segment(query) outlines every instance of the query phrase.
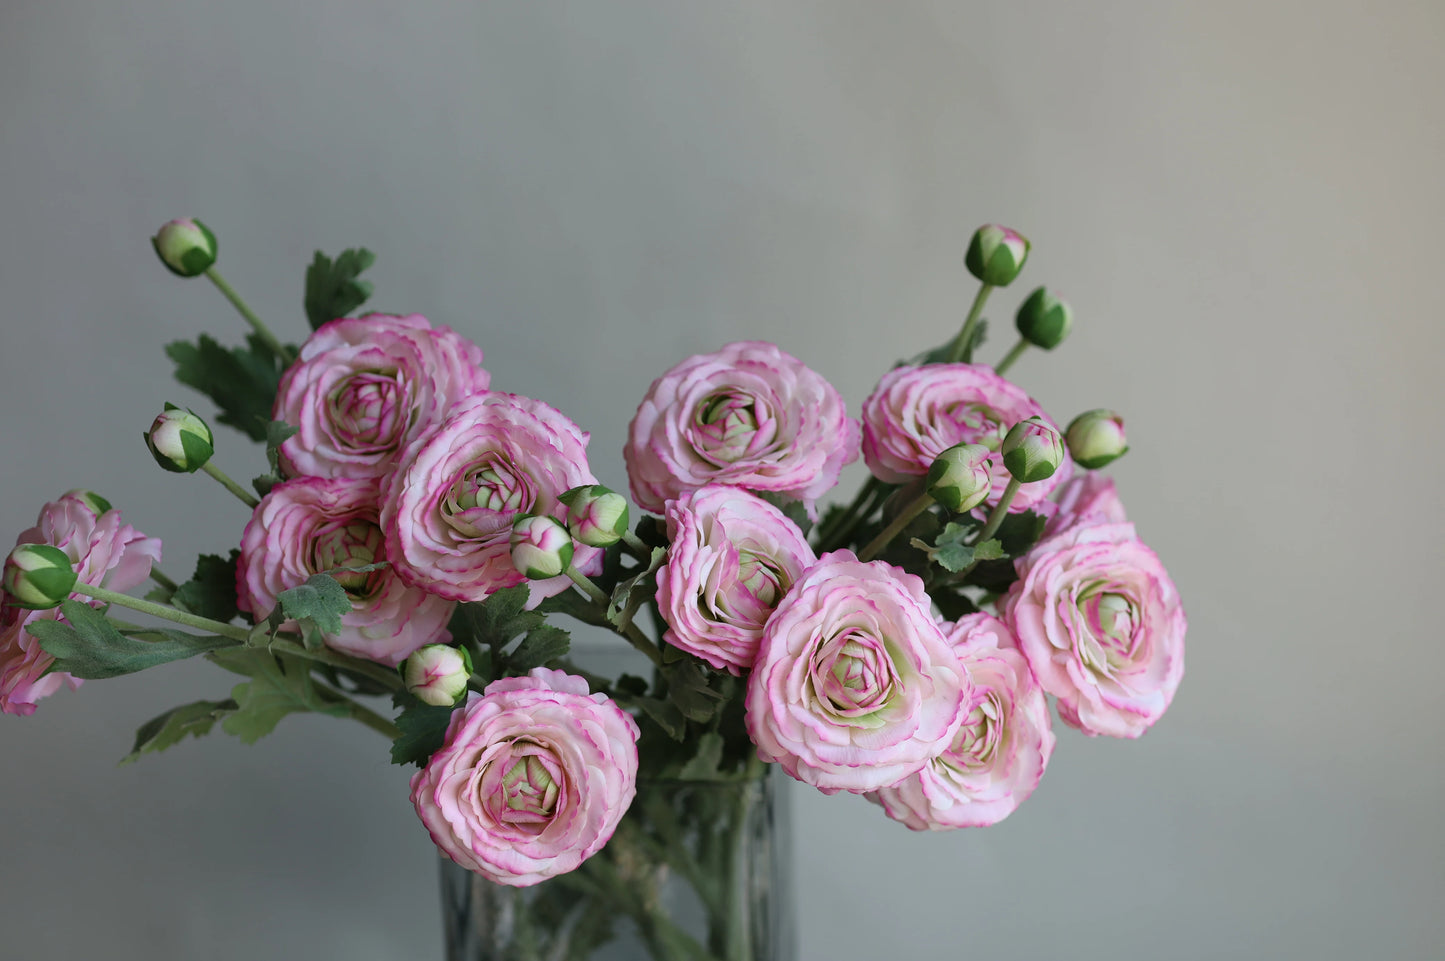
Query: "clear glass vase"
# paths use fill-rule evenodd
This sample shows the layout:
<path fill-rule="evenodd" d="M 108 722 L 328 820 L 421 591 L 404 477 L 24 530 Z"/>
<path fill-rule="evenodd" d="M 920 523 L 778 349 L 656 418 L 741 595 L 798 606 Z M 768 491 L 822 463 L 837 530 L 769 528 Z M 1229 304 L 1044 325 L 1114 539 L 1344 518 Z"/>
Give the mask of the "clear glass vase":
<path fill-rule="evenodd" d="M 497 885 L 443 858 L 440 872 L 447 960 L 458 961 L 795 961 L 785 798 L 775 776 L 730 781 L 639 780 L 637 797 L 610 842 L 575 871 L 523 889 Z"/>

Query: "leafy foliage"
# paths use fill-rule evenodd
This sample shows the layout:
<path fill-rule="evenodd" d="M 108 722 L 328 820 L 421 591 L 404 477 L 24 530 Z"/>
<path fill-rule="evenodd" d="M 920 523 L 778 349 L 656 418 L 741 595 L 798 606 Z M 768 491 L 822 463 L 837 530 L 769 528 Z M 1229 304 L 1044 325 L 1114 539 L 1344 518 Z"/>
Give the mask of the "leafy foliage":
<path fill-rule="evenodd" d="M 253 639 L 259 644 L 265 635 L 273 635 L 286 621 L 295 621 L 307 649 L 319 649 L 324 643 L 323 635 L 339 633 L 343 628 L 342 617 L 352 610 L 352 602 L 345 590 L 333 577 L 324 573 L 313 574 L 303 585 L 280 592 L 277 596 L 277 606 L 253 632 Z"/>
<path fill-rule="evenodd" d="M 398 706 L 406 705 L 394 721 L 402 733 L 393 743 L 391 750 L 391 761 L 396 764 L 414 763 L 421 766 L 442 746 L 446 729 L 450 721 L 454 708 L 428 705 L 409 695 L 400 695 L 394 700 Z"/>
<path fill-rule="evenodd" d="M 238 615 L 236 583 L 236 573 L 240 552 L 233 548 L 226 559 L 216 555 L 200 555 L 192 578 L 178 587 L 171 599 L 171 603 L 183 610 L 207 618 L 227 623 Z"/>
<path fill-rule="evenodd" d="M 311 676 L 308 664 L 296 658 L 282 657 L 260 648 L 233 648 L 212 653 L 211 659 L 228 670 L 250 677 L 250 681 L 236 685 L 230 693 L 238 708 L 224 718 L 222 728 L 249 744 L 270 733 L 281 719 L 291 713 L 314 712 L 343 718 L 350 713 L 348 704 L 337 699 L 318 686 Z"/>
<path fill-rule="evenodd" d="M 265 442 L 267 459 L 270 471 L 253 479 L 252 486 L 262 498 L 277 484 L 284 480 L 281 470 L 279 449 L 286 440 L 298 432 L 298 428 L 281 421 L 269 421 L 266 426 Z"/>
<path fill-rule="evenodd" d="M 306 272 L 304 305 L 308 320 L 313 331 L 329 321 L 347 316 L 371 297 L 374 285 L 358 277 L 375 263 L 375 254 L 364 248 L 346 249 L 333 261 L 318 250 Z"/>
<path fill-rule="evenodd" d="M 530 593 L 524 584 L 494 592 L 484 602 L 459 604 L 450 626 L 455 638 L 467 646 L 473 657 L 474 675 L 503 676 L 522 674 L 568 653 L 570 649 L 570 635 L 564 629 L 546 623 L 545 613 L 524 609 Z M 521 642 L 508 654 L 507 649 L 519 638 Z"/>
<path fill-rule="evenodd" d="M 56 659 L 52 669 L 85 679 L 103 679 L 136 672 L 167 662 L 184 659 L 236 643 L 224 637 L 191 635 L 181 631 L 140 629 L 119 631 L 102 614 L 83 602 L 68 599 L 60 605 L 61 613 L 69 623 L 52 620 L 39 620 L 28 625 L 27 630 L 38 639 L 43 650 Z"/>
<path fill-rule="evenodd" d="M 223 701 L 202 700 L 173 708 L 147 722 L 137 730 L 133 749 L 120 763 L 125 764 L 134 762 L 147 753 L 157 753 L 178 743 L 188 736 L 200 737 L 210 732 L 218 720 L 222 720 L 237 710 L 238 706 L 234 700 L 227 699 Z"/>
<path fill-rule="evenodd" d="M 285 360 L 276 355 L 258 335 L 249 334 L 245 347 L 227 348 L 208 335 L 202 334 L 195 343 L 176 341 L 166 346 L 166 353 L 176 365 L 174 375 L 178 381 L 209 397 L 219 409 L 218 421 L 242 431 L 254 441 L 265 441 L 273 404 Z"/>

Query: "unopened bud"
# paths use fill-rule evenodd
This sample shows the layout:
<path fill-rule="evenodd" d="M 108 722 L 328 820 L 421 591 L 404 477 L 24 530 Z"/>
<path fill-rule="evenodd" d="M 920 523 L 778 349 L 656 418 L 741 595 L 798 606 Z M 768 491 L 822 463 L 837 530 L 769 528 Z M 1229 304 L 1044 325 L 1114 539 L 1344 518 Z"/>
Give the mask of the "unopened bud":
<path fill-rule="evenodd" d="M 193 472 L 206 465 L 214 452 L 213 434 L 206 423 L 191 411 L 166 403 L 164 412 L 156 418 L 145 435 L 146 444 L 159 466 L 170 472 Z"/>
<path fill-rule="evenodd" d="M 966 512 L 981 503 L 990 492 L 991 480 L 989 464 L 990 450 L 985 446 L 978 444 L 960 444 L 943 451 L 933 462 L 927 475 L 927 492 L 940 504 L 953 513 Z"/>
<path fill-rule="evenodd" d="M 4 562 L 3 587 L 11 604 L 28 609 L 47 609 L 56 607 L 70 595 L 77 582 L 77 575 L 70 558 L 58 548 L 47 544 L 22 544 L 13 549 Z"/>
<path fill-rule="evenodd" d="M 74 498 L 80 501 L 98 517 L 112 509 L 111 502 L 92 491 L 81 489 L 76 489 L 68 492 L 63 496 Z"/>
<path fill-rule="evenodd" d="M 1100 468 L 1120 457 L 1129 450 L 1122 419 L 1118 414 L 1106 409 L 1097 409 L 1080 414 L 1067 427 L 1066 438 L 1070 454 L 1074 461 L 1083 468 L 1091 470 Z"/>
<path fill-rule="evenodd" d="M 558 498 L 568 509 L 567 527 L 576 542 L 589 546 L 603 548 L 616 544 L 629 528 L 629 506 L 625 497 L 602 485 L 590 485 L 570 489 Z"/>
<path fill-rule="evenodd" d="M 1068 304 L 1043 287 L 1039 287 L 1030 294 L 1021 305 L 1016 315 L 1016 327 L 1021 336 L 1032 345 L 1047 350 L 1053 349 L 1068 336 L 1072 323 L 1072 311 Z"/>
<path fill-rule="evenodd" d="M 1030 242 L 1016 231 L 997 225 L 990 224 L 979 228 L 973 235 L 964 258 L 966 267 L 972 275 L 983 283 L 997 287 L 1007 286 L 1017 277 L 1024 265 L 1031 247 Z"/>
<path fill-rule="evenodd" d="M 407 690 L 426 704 L 449 708 L 465 695 L 473 669 L 469 651 L 444 644 L 430 644 L 419 648 L 404 661 L 400 669 Z"/>
<path fill-rule="evenodd" d="M 571 536 L 559 521 L 549 516 L 541 515 L 520 515 L 513 524 L 510 541 L 512 560 L 515 567 L 530 579 L 545 579 L 558 576 L 565 572 L 571 563 L 574 551 Z"/>
<path fill-rule="evenodd" d="M 162 263 L 175 274 L 184 277 L 193 277 L 203 273 L 215 263 L 217 252 L 217 242 L 213 233 L 200 221 L 189 218 L 171 220 L 164 225 L 152 239 L 153 246 Z"/>
<path fill-rule="evenodd" d="M 1062 438 L 1057 428 L 1036 416 L 1015 424 L 1008 432 L 1000 448 L 1005 466 L 1013 477 L 1021 483 L 1031 483 L 1045 480 L 1054 474 L 1062 462 L 1064 455 Z"/>

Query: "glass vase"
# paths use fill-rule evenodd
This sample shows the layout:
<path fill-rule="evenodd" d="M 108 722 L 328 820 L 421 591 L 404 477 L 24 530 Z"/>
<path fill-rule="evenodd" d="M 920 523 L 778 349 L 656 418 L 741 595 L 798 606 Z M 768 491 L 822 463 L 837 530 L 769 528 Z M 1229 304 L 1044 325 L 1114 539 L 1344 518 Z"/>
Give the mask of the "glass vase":
<path fill-rule="evenodd" d="M 497 885 L 442 858 L 441 879 L 446 961 L 795 961 L 785 800 L 776 777 L 766 776 L 731 781 L 639 780 L 637 796 L 608 845 L 574 871 L 523 889 Z"/>

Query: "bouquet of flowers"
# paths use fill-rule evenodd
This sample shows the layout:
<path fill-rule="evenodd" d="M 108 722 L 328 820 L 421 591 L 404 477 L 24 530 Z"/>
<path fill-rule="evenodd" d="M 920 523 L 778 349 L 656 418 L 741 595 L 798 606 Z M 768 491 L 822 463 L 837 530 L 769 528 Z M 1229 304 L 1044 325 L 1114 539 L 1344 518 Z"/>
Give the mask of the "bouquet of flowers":
<path fill-rule="evenodd" d="M 353 718 L 389 738 L 393 763 L 416 765 L 410 799 L 437 848 L 454 863 L 498 885 L 524 887 L 563 878 L 612 900 L 567 923 L 598 943 L 617 915 L 633 915 L 657 957 L 714 957 L 665 922 L 625 869 L 626 844 L 673 863 L 705 896 L 722 866 L 697 859 L 638 798 L 638 783 L 755 781 L 769 763 L 824 792 L 861 793 L 914 831 L 986 826 L 1005 818 L 1036 789 L 1055 745 L 1050 714 L 1090 735 L 1136 738 L 1164 714 L 1182 677 L 1185 616 L 1171 578 L 1128 521 L 1113 483 L 1095 471 L 1127 451 L 1122 419 L 1108 409 L 1083 412 L 1063 429 L 1005 373 L 1027 348 L 1055 349 L 1073 324 L 1069 305 L 1042 286 L 1017 307 L 1018 342 L 993 368 L 976 361 L 987 297 L 1019 276 L 1031 246 L 1018 232 L 990 224 L 974 233 L 963 260 L 980 285 L 964 325 L 950 340 L 886 371 L 855 419 L 823 376 L 767 341 L 739 342 L 681 361 L 645 389 L 624 450 L 630 499 L 600 484 L 587 465 L 588 432 L 545 401 L 492 390 L 479 346 L 419 316 L 354 315 L 370 295 L 368 250 L 316 257 L 306 274 L 305 311 L 312 331 L 299 348 L 279 340 L 216 271 L 216 236 L 197 220 L 175 220 L 152 239 L 161 261 L 176 275 L 209 278 L 252 327 L 239 347 L 205 336 L 167 346 L 177 379 L 212 400 L 218 421 L 264 446 L 268 468 L 246 488 L 220 470 L 213 431 L 195 412 L 167 404 L 144 438 L 164 470 L 209 473 L 253 511 L 233 546 L 201 558 L 182 583 L 160 573 L 161 542 L 122 522 L 121 512 L 93 491 L 72 491 L 47 504 L 5 560 L 0 607 L 0 711 L 25 716 L 56 690 L 200 655 L 241 678 L 227 697 L 175 706 L 139 727 L 131 758 L 218 730 L 253 742 L 294 711 Z M 602 677 L 576 664 L 562 618 L 613 631 L 647 660 L 641 673 Z M 819 509 L 845 466 L 862 456 L 870 476 L 848 504 Z M 650 819 L 629 835 L 624 815 Z M 165 623 L 131 624 L 128 610 Z"/>

